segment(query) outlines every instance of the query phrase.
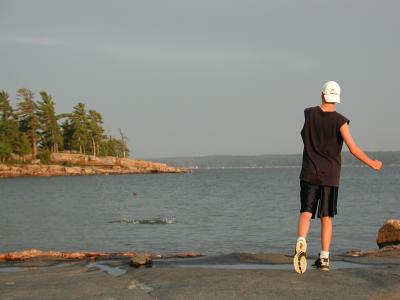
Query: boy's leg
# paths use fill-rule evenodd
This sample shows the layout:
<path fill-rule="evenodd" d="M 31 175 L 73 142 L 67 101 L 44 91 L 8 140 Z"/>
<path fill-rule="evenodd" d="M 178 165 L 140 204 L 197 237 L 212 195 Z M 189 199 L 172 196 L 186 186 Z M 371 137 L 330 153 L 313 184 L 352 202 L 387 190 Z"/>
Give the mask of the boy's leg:
<path fill-rule="evenodd" d="M 297 238 L 302 237 L 305 239 L 307 237 L 310 225 L 310 222 L 312 217 L 312 213 L 308 212 L 304 212 L 299 215 L 298 224 Z"/>
<path fill-rule="evenodd" d="M 296 272 L 301 274 L 305 272 L 307 268 L 307 262 L 306 257 L 307 245 L 306 238 L 308 234 L 311 220 L 315 214 L 317 207 L 320 194 L 320 186 L 308 183 L 301 180 L 300 183 L 301 190 L 300 191 L 301 208 L 299 217 L 298 221 L 297 240 L 295 250 L 295 254 L 293 258 L 293 262 L 294 266 Z"/>
<path fill-rule="evenodd" d="M 310 222 L 313 213 L 308 212 L 304 212 L 299 215 L 298 226 L 298 238 L 296 244 L 295 250 L 295 254 L 293 258 L 293 262 L 294 268 L 296 272 L 301 274 L 305 272 L 307 268 L 306 252 L 307 250 L 306 236 L 307 236 L 309 230 Z"/>
<path fill-rule="evenodd" d="M 321 220 L 321 247 L 322 251 L 324 251 L 329 252 L 332 236 L 332 218 L 330 217 L 322 217 Z"/>
<path fill-rule="evenodd" d="M 332 217 L 321 217 L 321 250 L 318 257 L 314 263 L 313 266 L 317 268 L 325 271 L 329 271 L 330 267 L 329 266 L 329 252 L 332 236 Z"/>

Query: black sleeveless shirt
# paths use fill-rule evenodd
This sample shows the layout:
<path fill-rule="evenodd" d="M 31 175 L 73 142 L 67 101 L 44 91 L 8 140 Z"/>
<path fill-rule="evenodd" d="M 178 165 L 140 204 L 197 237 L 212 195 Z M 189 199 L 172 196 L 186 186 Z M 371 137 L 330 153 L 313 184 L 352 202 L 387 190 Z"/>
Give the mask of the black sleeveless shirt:
<path fill-rule="evenodd" d="M 340 132 L 340 127 L 345 123 L 351 122 L 346 117 L 336 112 L 325 112 L 318 106 L 304 109 L 305 121 L 301 133 L 304 145 L 302 167 L 300 179 L 312 184 L 328 186 L 339 186 L 341 166 L 341 152 L 343 144 L 343 139 Z"/>

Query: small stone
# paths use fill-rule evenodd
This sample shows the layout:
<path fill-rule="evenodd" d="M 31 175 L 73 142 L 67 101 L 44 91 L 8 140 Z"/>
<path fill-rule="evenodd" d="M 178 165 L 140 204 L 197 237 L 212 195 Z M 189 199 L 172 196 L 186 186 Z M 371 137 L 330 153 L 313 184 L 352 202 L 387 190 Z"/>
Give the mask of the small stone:
<path fill-rule="evenodd" d="M 144 266 L 149 267 L 152 265 L 152 261 L 150 257 L 145 255 L 139 254 L 138 255 L 131 258 L 130 261 L 130 265 L 136 268 L 142 267 Z"/>

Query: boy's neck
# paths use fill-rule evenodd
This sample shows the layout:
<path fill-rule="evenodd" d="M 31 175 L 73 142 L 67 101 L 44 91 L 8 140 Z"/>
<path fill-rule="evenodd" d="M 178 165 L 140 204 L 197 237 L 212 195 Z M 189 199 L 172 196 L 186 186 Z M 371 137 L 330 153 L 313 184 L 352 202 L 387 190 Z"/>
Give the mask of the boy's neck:
<path fill-rule="evenodd" d="M 321 109 L 325 112 L 331 112 L 335 111 L 335 104 L 333 103 L 329 103 L 325 101 L 323 101 L 320 106 Z"/>

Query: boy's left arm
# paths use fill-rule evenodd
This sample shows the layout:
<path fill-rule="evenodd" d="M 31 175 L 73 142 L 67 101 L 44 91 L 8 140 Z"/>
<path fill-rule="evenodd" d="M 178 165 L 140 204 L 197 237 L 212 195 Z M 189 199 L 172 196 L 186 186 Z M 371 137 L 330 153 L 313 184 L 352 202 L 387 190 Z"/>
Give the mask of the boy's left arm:
<path fill-rule="evenodd" d="M 382 162 L 378 160 L 373 160 L 359 147 L 358 146 L 353 139 L 350 133 L 350 131 L 348 123 L 344 123 L 340 128 L 340 132 L 344 141 L 352 154 L 353 155 L 358 159 L 373 169 L 378 171 L 380 170 L 382 166 Z"/>

